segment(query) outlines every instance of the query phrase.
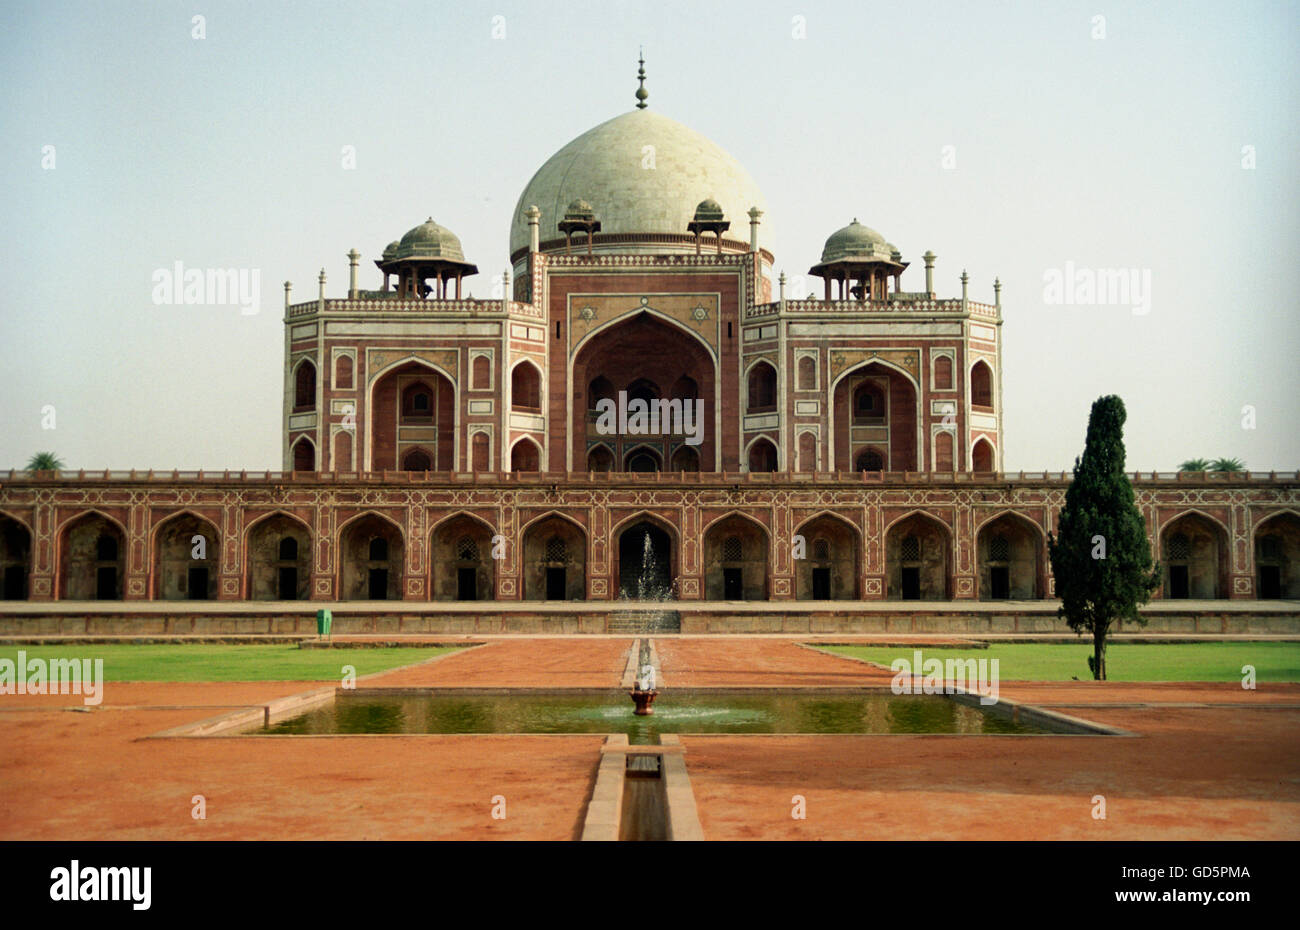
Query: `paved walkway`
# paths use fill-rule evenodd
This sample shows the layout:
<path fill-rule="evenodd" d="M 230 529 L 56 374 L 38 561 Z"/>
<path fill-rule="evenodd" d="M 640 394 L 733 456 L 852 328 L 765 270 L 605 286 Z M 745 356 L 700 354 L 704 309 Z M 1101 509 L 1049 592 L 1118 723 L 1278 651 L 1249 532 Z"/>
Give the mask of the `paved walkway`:
<path fill-rule="evenodd" d="M 1002 694 L 1133 731 L 1136 737 L 891 735 L 683 737 L 690 776 L 707 838 L 1227 839 L 1250 838 L 1300 839 L 1300 685 L 1264 685 L 1249 693 L 1232 683 L 1003 683 Z M 109 684 L 101 707 L 85 709 L 79 696 L 0 696 L 0 839 L 465 838 L 569 839 L 577 836 L 594 779 L 602 736 L 481 735 L 266 737 L 147 739 L 154 734 L 222 711 L 317 687 L 309 682 Z M 488 645 L 364 680 L 363 686 L 617 687 L 634 637 L 494 637 Z M 655 637 L 669 701 L 675 688 L 731 686 L 885 685 L 889 675 L 862 663 L 801 648 L 796 637 Z M 191 818 L 193 795 L 206 797 L 207 820 Z M 794 795 L 805 798 L 807 819 L 790 818 Z M 490 816 L 497 796 L 506 798 L 507 819 Z M 1106 798 L 1106 820 L 1092 818 L 1097 794 Z"/>

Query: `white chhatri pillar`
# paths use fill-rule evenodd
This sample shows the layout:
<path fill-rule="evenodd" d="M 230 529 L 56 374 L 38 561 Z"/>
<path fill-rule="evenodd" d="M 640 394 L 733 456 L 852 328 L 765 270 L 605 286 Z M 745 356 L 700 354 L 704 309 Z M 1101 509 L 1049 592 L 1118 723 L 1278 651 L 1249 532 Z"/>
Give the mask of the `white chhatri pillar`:
<path fill-rule="evenodd" d="M 536 205 L 530 205 L 525 211 L 525 215 L 528 221 L 530 234 L 530 252 L 537 253 L 540 249 L 539 222 L 541 213 Z"/>
<path fill-rule="evenodd" d="M 358 261 L 360 257 L 360 253 L 354 248 L 347 253 L 350 265 L 349 284 L 348 299 L 356 299 L 358 293 L 357 288 Z"/>
<path fill-rule="evenodd" d="M 758 228 L 763 212 L 756 207 L 753 207 L 747 212 L 750 219 L 750 252 L 758 252 L 759 248 L 758 235 Z"/>

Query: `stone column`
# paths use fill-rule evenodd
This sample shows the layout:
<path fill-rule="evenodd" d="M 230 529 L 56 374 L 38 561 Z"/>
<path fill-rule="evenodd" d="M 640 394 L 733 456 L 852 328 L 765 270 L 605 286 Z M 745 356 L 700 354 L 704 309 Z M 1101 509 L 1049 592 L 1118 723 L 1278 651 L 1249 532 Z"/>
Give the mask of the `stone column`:
<path fill-rule="evenodd" d="M 358 261 L 360 257 L 360 253 L 355 248 L 346 253 L 350 264 L 348 298 L 352 300 L 356 299 L 358 294 L 357 283 Z"/>

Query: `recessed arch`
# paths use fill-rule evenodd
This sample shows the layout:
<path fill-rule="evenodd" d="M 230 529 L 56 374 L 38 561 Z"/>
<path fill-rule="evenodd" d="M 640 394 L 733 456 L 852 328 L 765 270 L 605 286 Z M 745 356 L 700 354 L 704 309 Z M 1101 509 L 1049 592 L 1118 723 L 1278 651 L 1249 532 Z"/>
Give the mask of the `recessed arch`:
<path fill-rule="evenodd" d="M 30 522 L 22 517 L 17 513 L 0 507 L 0 519 L 5 518 L 12 520 L 20 525 L 30 533 L 34 532 L 33 528 Z"/>
<path fill-rule="evenodd" d="M 612 449 L 604 443 L 598 443 L 590 448 L 587 453 L 586 465 L 589 472 L 606 473 L 614 471 L 615 458 Z"/>
<path fill-rule="evenodd" d="M 423 446 L 412 446 L 403 450 L 399 470 L 409 472 L 427 472 L 433 470 L 434 458 L 433 453 Z"/>
<path fill-rule="evenodd" d="M 986 409 L 993 409 L 995 402 L 992 368 L 985 359 L 977 359 L 972 364 L 970 369 L 971 401 L 972 406 Z"/>
<path fill-rule="evenodd" d="M 292 379 L 294 394 L 293 410 L 298 411 L 312 409 L 316 407 L 318 375 L 316 363 L 310 356 L 305 356 L 292 366 Z"/>
<path fill-rule="evenodd" d="M 920 387 L 919 382 L 915 376 L 905 368 L 889 360 L 878 357 L 872 357 L 856 363 L 832 379 L 830 386 L 832 397 L 835 388 L 846 378 L 872 365 L 878 365 L 890 369 L 904 377 L 918 393 Z"/>
<path fill-rule="evenodd" d="M 570 370 L 566 378 L 568 427 L 565 450 L 565 466 L 582 471 L 591 445 L 603 440 L 611 445 L 616 468 L 622 467 L 628 446 L 658 437 L 660 469 L 668 446 L 688 435 L 702 440 L 697 454 L 707 470 L 716 470 L 723 455 L 716 425 L 721 414 L 718 384 L 722 383 L 716 355 L 700 335 L 676 322 L 652 313 L 632 313 L 610 320 L 582 338 L 572 350 Z M 615 401 L 626 390 L 627 419 L 610 417 L 612 404 L 599 403 L 600 398 Z M 657 397 L 644 411 L 635 398 L 641 395 Z M 694 397 L 677 397 L 675 392 L 693 383 Z M 686 415 L 692 416 L 688 431 Z M 653 434 L 642 431 L 653 427 Z"/>
<path fill-rule="evenodd" d="M 1188 508 L 1162 524 L 1160 529 L 1158 543 L 1159 560 L 1163 577 L 1163 597 L 1171 599 L 1216 599 L 1228 596 L 1230 550 L 1232 534 L 1221 521 L 1196 508 Z"/>
<path fill-rule="evenodd" d="M 631 322 L 641 316 L 648 316 L 673 328 L 697 342 L 709 355 L 716 365 L 719 358 L 713 347 L 698 333 L 685 326 L 679 321 L 651 307 L 643 306 L 639 310 L 624 314 L 601 324 L 584 335 L 571 349 L 570 356 L 576 358 L 584 347 L 594 338 L 611 328 Z"/>
<path fill-rule="evenodd" d="M 916 375 L 893 362 L 877 356 L 861 360 L 833 378 L 829 389 L 830 415 L 827 420 L 827 446 L 833 470 L 855 471 L 855 453 L 854 428 L 862 425 L 883 428 L 886 435 L 877 437 L 879 444 L 887 445 L 889 450 L 885 465 L 888 470 L 898 472 L 915 471 L 926 466 L 921 457 L 923 428 L 926 419 L 921 408 L 922 393 Z M 854 400 L 862 384 L 874 380 L 883 390 L 883 408 L 864 419 L 854 407 Z"/>
<path fill-rule="evenodd" d="M 312 472 L 316 470 L 317 457 L 315 444 L 309 436 L 301 435 L 291 445 L 291 459 L 293 464 L 292 471 Z"/>
<path fill-rule="evenodd" d="M 705 599 L 734 601 L 747 600 L 765 600 L 769 595 L 771 533 L 758 521 L 743 512 L 733 511 L 720 516 L 708 524 L 702 534 L 702 565 Z"/>
<path fill-rule="evenodd" d="M 338 530 L 338 557 L 339 595 L 341 600 L 401 600 L 403 596 L 406 534 L 400 523 L 381 511 L 366 509 L 341 524 Z M 384 540 L 382 557 L 375 557 L 374 539 Z"/>
<path fill-rule="evenodd" d="M 28 586 L 32 565 L 34 535 L 24 522 L 0 510 L 0 600 L 26 600 L 29 596 Z"/>
<path fill-rule="evenodd" d="M 63 521 L 55 531 L 56 554 L 59 576 L 59 598 L 69 600 L 122 600 L 129 535 L 122 523 L 102 510 L 92 508 L 76 514 Z M 99 539 L 109 537 L 114 543 L 114 552 L 110 557 L 98 549 Z"/>
<path fill-rule="evenodd" d="M 478 515 L 462 510 L 443 516 L 429 529 L 429 599 L 437 601 L 486 601 L 495 599 L 498 560 L 494 558 L 494 542 L 498 534 L 491 524 Z"/>
<path fill-rule="evenodd" d="M 430 532 L 435 531 L 451 521 L 463 518 L 475 521 L 491 534 L 498 535 L 499 530 L 484 518 L 470 511 L 464 510 L 457 510 L 438 518 L 430 527 Z"/>
<path fill-rule="evenodd" d="M 892 600 L 947 600 L 950 595 L 950 580 L 954 531 L 934 515 L 922 510 L 912 510 L 890 522 L 884 532 L 886 563 L 886 597 Z"/>
<path fill-rule="evenodd" d="M 954 532 L 953 528 L 936 515 L 928 511 L 920 509 L 913 509 L 896 518 L 886 525 L 885 530 L 886 533 L 903 521 L 911 518 L 915 516 L 919 516 L 931 521 L 941 528 L 950 535 Z"/>
<path fill-rule="evenodd" d="M 1255 564 L 1256 597 L 1262 599 L 1300 599 L 1300 515 L 1290 509 L 1271 513 L 1257 524 L 1251 541 Z"/>
<path fill-rule="evenodd" d="M 221 543 L 220 531 L 213 521 L 190 509 L 182 509 L 163 518 L 150 530 L 150 550 L 153 555 L 153 597 L 159 600 L 212 600 L 217 598 Z M 194 535 L 203 537 L 202 558 L 194 558 Z"/>
<path fill-rule="evenodd" d="M 617 521 L 610 529 L 611 551 L 619 553 L 614 561 L 615 573 L 613 590 L 624 596 L 639 600 L 644 586 L 657 599 L 673 597 L 680 563 L 680 535 L 676 527 L 657 514 L 643 510 Z M 644 581 L 644 585 L 637 585 L 643 552 L 639 548 L 634 552 L 628 552 L 627 535 L 643 527 L 648 528 L 647 534 L 650 538 L 655 570 Z"/>
<path fill-rule="evenodd" d="M 282 509 L 261 513 L 245 527 L 243 533 L 243 571 L 245 594 L 250 600 L 305 600 L 310 598 L 314 535 L 308 523 L 296 515 Z M 285 553 L 283 543 L 288 540 L 294 541 L 297 551 L 291 557 Z"/>
<path fill-rule="evenodd" d="M 778 376 L 776 368 L 766 359 L 759 358 L 746 368 L 745 375 L 745 410 L 752 413 L 776 411 L 778 404 Z"/>
<path fill-rule="evenodd" d="M 971 445 L 971 472 L 987 473 L 996 471 L 996 451 L 992 443 L 985 437 L 981 436 Z"/>
<path fill-rule="evenodd" d="M 70 524 L 82 521 L 88 517 L 97 516 L 112 524 L 125 538 L 129 535 L 125 525 L 121 520 L 98 508 L 92 507 L 74 513 L 57 526 L 55 535 L 61 535 Z"/>
<path fill-rule="evenodd" d="M 544 406 L 544 381 L 542 369 L 531 359 L 524 357 L 511 366 L 510 374 L 511 394 L 511 409 L 518 409 L 531 412 L 540 412 Z"/>
<path fill-rule="evenodd" d="M 747 471 L 759 473 L 768 473 L 781 471 L 781 460 L 780 449 L 774 441 L 766 435 L 757 435 L 746 444 L 744 452 L 744 460 Z"/>
<path fill-rule="evenodd" d="M 861 534 L 857 526 L 842 515 L 829 510 L 823 510 L 804 519 L 795 529 L 795 535 L 802 537 L 802 557 L 795 562 L 795 595 L 797 600 L 850 600 L 859 597 L 859 577 L 862 565 Z"/>
<path fill-rule="evenodd" d="M 456 471 L 456 443 L 460 427 L 460 386 L 455 376 L 442 366 L 413 354 L 390 362 L 376 372 L 368 372 L 365 387 L 367 415 L 364 419 L 365 439 L 360 445 L 360 456 L 364 458 L 365 467 L 377 471 L 398 469 L 401 446 L 397 438 L 398 422 L 401 415 L 401 392 L 397 386 L 403 376 L 420 377 L 425 371 L 434 381 L 429 385 L 436 388 L 436 428 L 438 432 L 436 443 L 435 471 Z M 393 380 L 391 386 L 384 382 L 391 376 Z M 360 471 L 363 466 L 358 461 L 356 467 Z"/>
<path fill-rule="evenodd" d="M 737 510 L 724 513 L 720 515 L 702 527 L 701 533 L 707 533 L 710 529 L 723 521 L 736 517 L 746 520 L 752 523 L 764 533 L 770 536 L 771 530 L 757 518 L 746 512 Z"/>
<path fill-rule="evenodd" d="M 977 567 L 977 595 L 980 600 L 1026 600 L 1043 598 L 1047 589 L 1045 560 L 1046 534 L 1042 527 L 1024 514 L 1013 510 L 1004 510 L 990 515 L 978 524 L 975 531 L 975 544 Z"/>
<path fill-rule="evenodd" d="M 524 436 L 515 441 L 512 445 L 510 450 L 511 472 L 532 473 L 541 472 L 542 451 L 538 443 L 529 436 Z"/>
<path fill-rule="evenodd" d="M 586 529 L 570 517 L 557 511 L 549 511 L 529 521 L 521 530 L 522 548 L 521 571 L 525 600 L 585 600 L 587 554 L 591 539 Z"/>
<path fill-rule="evenodd" d="M 663 472 L 662 454 L 659 450 L 647 444 L 638 444 L 627 450 L 623 459 L 623 472 Z M 654 468 L 636 467 L 644 464 L 652 464 Z"/>

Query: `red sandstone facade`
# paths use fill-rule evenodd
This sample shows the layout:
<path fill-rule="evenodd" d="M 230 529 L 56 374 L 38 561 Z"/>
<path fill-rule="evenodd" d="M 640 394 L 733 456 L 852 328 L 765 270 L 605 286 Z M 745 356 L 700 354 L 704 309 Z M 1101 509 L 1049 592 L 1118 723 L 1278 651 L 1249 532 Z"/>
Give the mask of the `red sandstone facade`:
<path fill-rule="evenodd" d="M 129 475 L 47 478 L 12 475 L 0 485 L 0 530 L 7 579 L 16 565 L 30 599 L 191 599 L 191 582 L 201 576 L 213 598 L 345 600 L 369 598 L 366 577 L 371 568 L 385 571 L 386 598 L 420 602 L 468 599 L 458 585 L 462 569 L 474 571 L 474 600 L 543 600 L 546 569 L 566 571 L 566 600 L 612 600 L 630 563 L 619 552 L 623 535 L 650 526 L 666 534 L 669 571 L 679 599 L 723 600 L 722 573 L 733 560 L 743 577 L 742 599 L 813 599 L 815 567 L 830 570 L 834 600 L 902 599 L 905 554 L 918 563 L 922 600 L 1049 597 L 1052 586 L 1044 546 L 1069 481 L 1063 476 L 917 476 L 702 474 L 696 476 L 430 473 L 426 476 L 390 473 L 349 479 L 331 475 Z M 1137 497 L 1166 573 L 1161 596 L 1248 598 L 1259 596 L 1262 577 L 1280 578 L 1283 589 L 1272 596 L 1299 597 L 1295 567 L 1300 560 L 1300 476 L 1215 478 L 1135 477 Z M 993 592 L 991 568 L 1006 566 L 1012 591 Z M 1171 592 L 1171 568 L 1186 566 L 1187 589 Z M 283 568 L 294 568 L 295 593 L 279 589 Z M 113 574 L 117 590 L 95 592 L 96 580 Z M 205 539 L 206 559 L 192 559 L 195 535 Z M 729 538 L 739 540 L 737 559 L 726 559 Z M 909 537 L 919 542 L 919 552 L 904 553 Z M 798 536 L 804 537 L 805 558 L 796 558 Z M 565 543 L 561 553 L 546 551 L 557 538 Z M 994 538 L 1003 538 L 1006 551 L 992 552 Z M 382 537 L 386 552 L 368 548 Z M 95 551 L 106 537 L 115 545 Z"/>

